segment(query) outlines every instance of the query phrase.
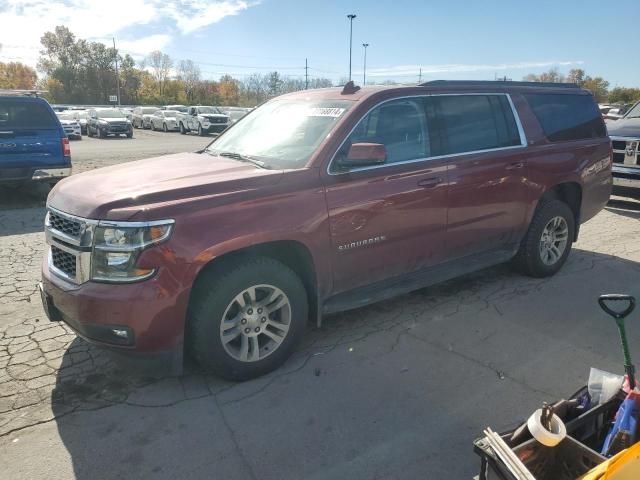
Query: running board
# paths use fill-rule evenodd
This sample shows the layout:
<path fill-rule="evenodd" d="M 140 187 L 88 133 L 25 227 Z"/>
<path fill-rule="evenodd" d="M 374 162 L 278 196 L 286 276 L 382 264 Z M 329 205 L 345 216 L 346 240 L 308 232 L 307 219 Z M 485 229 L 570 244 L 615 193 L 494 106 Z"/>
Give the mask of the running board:
<path fill-rule="evenodd" d="M 506 262 L 513 258 L 518 249 L 496 251 L 465 257 L 409 274 L 396 277 L 335 295 L 325 300 L 322 310 L 322 314 L 327 314 L 359 308 L 370 304 L 385 300 L 458 277 L 492 266 Z"/>

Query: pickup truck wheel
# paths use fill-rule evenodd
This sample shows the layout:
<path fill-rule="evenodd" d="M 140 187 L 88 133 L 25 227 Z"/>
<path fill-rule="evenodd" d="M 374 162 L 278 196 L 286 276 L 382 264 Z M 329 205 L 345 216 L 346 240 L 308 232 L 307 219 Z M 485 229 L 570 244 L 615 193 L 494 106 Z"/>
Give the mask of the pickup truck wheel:
<path fill-rule="evenodd" d="M 166 134 L 168 131 L 168 129 L 166 123 L 163 123 L 163 130 Z"/>
<path fill-rule="evenodd" d="M 575 233 L 575 223 L 574 214 L 567 204 L 559 200 L 552 200 L 542 204 L 535 212 L 527 233 L 513 262 L 516 269 L 527 275 L 540 278 L 554 275 L 564 264 L 570 252 L 572 243 Z"/>
<path fill-rule="evenodd" d="M 205 134 L 203 130 L 201 125 L 198 125 L 198 135 L 201 136 L 205 136 Z"/>
<path fill-rule="evenodd" d="M 180 134 L 185 135 L 187 132 L 185 128 L 183 123 L 181 121 L 179 124 L 179 128 Z"/>
<path fill-rule="evenodd" d="M 239 381 L 257 377 L 277 368 L 289 357 L 302 337 L 308 317 L 308 306 L 305 288 L 295 273 L 281 262 L 268 258 L 256 257 L 246 259 L 219 272 L 212 272 L 200 278 L 194 292 L 190 312 L 188 335 L 194 355 L 200 364 L 226 379 Z"/>

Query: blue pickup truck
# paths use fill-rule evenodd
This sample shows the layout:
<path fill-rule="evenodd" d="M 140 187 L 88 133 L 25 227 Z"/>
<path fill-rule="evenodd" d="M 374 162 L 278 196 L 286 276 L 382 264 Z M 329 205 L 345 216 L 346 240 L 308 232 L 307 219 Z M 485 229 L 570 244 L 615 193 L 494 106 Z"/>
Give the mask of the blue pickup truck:
<path fill-rule="evenodd" d="M 69 140 L 53 110 L 46 100 L 32 96 L 20 95 L 0 95 L 0 184 L 9 185 L 19 185 L 31 182 L 42 182 L 52 184 L 71 174 L 71 160 Z"/>

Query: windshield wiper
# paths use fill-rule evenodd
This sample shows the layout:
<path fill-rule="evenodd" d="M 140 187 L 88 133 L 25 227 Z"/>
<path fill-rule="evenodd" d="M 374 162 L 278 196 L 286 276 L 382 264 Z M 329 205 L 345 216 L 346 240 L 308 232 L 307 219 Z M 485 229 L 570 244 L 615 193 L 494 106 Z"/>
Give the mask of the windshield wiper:
<path fill-rule="evenodd" d="M 269 169 L 264 162 L 258 160 L 252 157 L 235 152 L 222 152 L 217 154 L 220 156 L 231 158 L 236 160 L 250 163 L 264 169 Z"/>

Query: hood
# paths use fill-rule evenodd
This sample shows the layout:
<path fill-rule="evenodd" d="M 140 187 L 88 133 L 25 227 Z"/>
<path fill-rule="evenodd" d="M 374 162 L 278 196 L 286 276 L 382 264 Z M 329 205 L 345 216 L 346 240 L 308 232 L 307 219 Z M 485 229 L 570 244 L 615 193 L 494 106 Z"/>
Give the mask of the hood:
<path fill-rule="evenodd" d="M 618 120 L 609 122 L 606 123 L 608 134 L 612 136 L 633 137 L 640 138 L 640 118 L 623 118 Z"/>
<path fill-rule="evenodd" d="M 108 118 L 98 118 L 99 121 L 105 121 L 108 123 L 120 123 L 125 122 L 128 120 L 127 118 L 123 116 L 124 117 Z"/>
<path fill-rule="evenodd" d="M 153 210 L 204 197 L 221 198 L 236 193 L 245 193 L 266 186 L 272 186 L 282 178 L 283 171 L 260 169 L 254 165 L 227 158 L 195 153 L 181 153 L 102 168 L 71 176 L 57 184 L 48 196 L 48 205 L 65 212 L 87 218 L 117 220 L 129 220 L 133 216 L 140 213 L 136 220 L 152 220 L 158 214 Z"/>

